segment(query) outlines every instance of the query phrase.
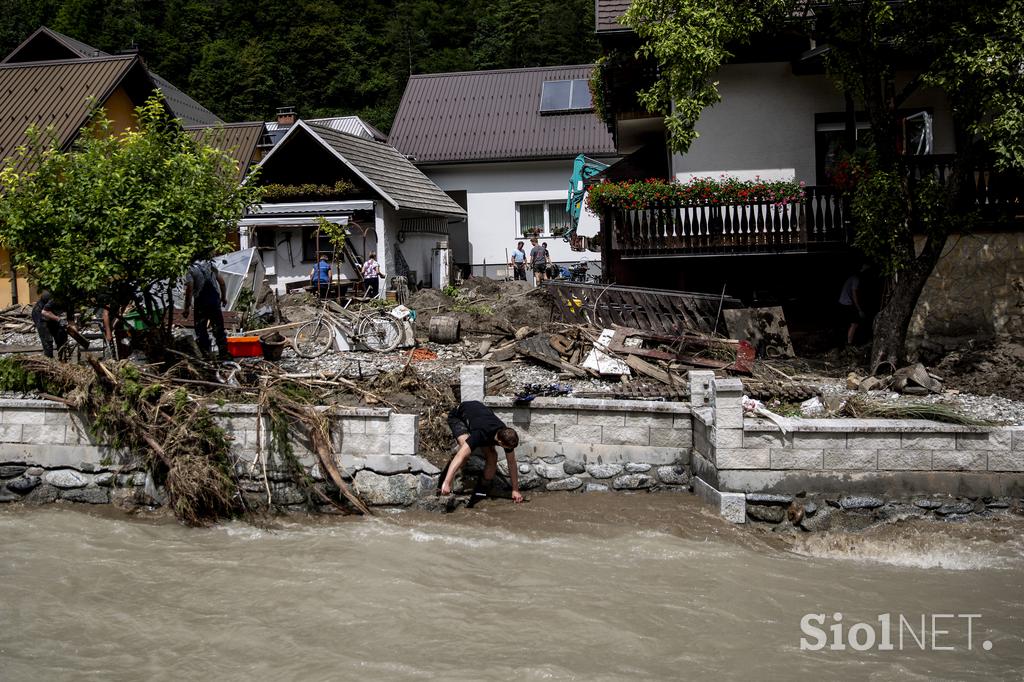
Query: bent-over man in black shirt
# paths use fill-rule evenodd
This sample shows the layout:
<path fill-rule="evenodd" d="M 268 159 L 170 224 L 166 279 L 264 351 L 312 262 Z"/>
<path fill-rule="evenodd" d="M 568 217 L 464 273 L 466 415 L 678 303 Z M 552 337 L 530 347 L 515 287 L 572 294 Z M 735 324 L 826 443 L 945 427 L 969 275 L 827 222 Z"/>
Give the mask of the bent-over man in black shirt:
<path fill-rule="evenodd" d="M 458 449 L 452 459 L 441 473 L 440 492 L 445 495 L 450 494 L 453 479 L 475 448 L 482 448 L 486 458 L 484 473 L 475 486 L 469 506 L 486 497 L 495 476 L 497 467 L 497 454 L 495 446 L 503 447 L 507 460 L 513 501 L 519 504 L 523 500 L 518 484 L 518 467 L 514 451 L 519 442 L 518 432 L 502 423 L 490 408 L 478 401 L 467 401 L 452 410 L 448 416 L 448 424 L 458 443 Z"/>

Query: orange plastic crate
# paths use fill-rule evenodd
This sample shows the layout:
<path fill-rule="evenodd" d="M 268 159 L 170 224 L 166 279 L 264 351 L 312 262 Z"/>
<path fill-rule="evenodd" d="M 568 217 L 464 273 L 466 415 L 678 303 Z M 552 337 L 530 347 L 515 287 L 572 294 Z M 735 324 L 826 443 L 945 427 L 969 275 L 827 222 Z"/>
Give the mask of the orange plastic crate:
<path fill-rule="evenodd" d="M 239 358 L 244 357 L 261 357 L 263 354 L 262 347 L 258 336 L 238 336 L 227 338 L 227 349 L 229 354 L 233 357 Z"/>

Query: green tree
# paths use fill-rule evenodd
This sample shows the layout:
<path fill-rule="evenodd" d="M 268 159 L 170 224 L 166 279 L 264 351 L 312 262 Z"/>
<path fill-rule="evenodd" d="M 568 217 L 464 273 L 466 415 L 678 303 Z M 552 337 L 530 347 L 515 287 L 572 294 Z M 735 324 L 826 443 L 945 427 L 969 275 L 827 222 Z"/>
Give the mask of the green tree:
<path fill-rule="evenodd" d="M 863 176 L 853 191 L 852 208 L 857 229 L 855 243 L 888 277 L 887 294 L 875 323 L 871 367 L 901 364 L 905 360 L 907 332 L 916 304 L 950 234 L 971 230 L 978 215 L 970 194 L 977 162 L 984 157 L 1005 171 L 1024 167 L 1024 0 L 993 3 L 982 0 L 907 0 L 903 2 L 830 0 L 809 3 L 797 0 L 635 0 L 623 20 L 643 40 L 639 55 L 656 61 L 661 75 L 653 87 L 640 93 L 641 101 L 652 111 L 665 112 L 671 147 L 682 154 L 697 136 L 693 128 L 704 111 L 720 99 L 715 78 L 719 68 L 733 56 L 733 50 L 759 33 L 775 31 L 806 36 L 825 49 L 827 73 L 871 122 L 871 135 L 864 159 Z M 916 179 L 899 148 L 899 110 L 911 96 L 928 86 L 941 88 L 950 103 L 957 153 L 952 177 L 941 184 L 929 175 Z M 897 85 L 897 69 L 911 73 Z"/>
<path fill-rule="evenodd" d="M 144 308 L 150 320 L 165 304 L 176 281 L 196 258 L 229 248 L 226 239 L 247 207 L 259 201 L 259 189 L 238 185 L 236 163 L 221 151 L 199 144 L 177 124 L 169 119 L 161 100 L 155 96 L 137 109 L 138 127 L 116 135 L 100 112 L 90 127 L 85 128 L 70 151 L 59 151 L 43 131 L 30 130 L 31 143 L 19 149 L 0 172 L 0 242 L 12 251 L 40 285 L 80 305 L 110 305 L 117 317 L 132 303 Z"/>

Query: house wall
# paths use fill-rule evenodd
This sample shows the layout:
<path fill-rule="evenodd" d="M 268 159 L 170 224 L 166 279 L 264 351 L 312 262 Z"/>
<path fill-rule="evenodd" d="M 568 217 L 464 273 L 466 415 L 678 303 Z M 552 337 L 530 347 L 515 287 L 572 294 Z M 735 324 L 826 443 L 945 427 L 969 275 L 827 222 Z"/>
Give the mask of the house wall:
<path fill-rule="evenodd" d="M 471 264 L 475 274 L 484 274 L 484 263 L 489 276 L 496 275 L 499 267 L 503 268 L 519 240 L 530 243 L 520 235 L 516 204 L 522 202 L 547 201 L 566 201 L 572 167 L 572 159 L 547 161 L 465 164 L 438 166 L 421 166 L 421 170 L 444 191 L 467 191 L 467 199 L 469 252 L 467 260 L 458 262 Z M 581 254 L 572 252 L 562 238 L 548 235 L 540 240 L 546 241 L 553 260 L 559 263 L 571 263 L 580 259 Z M 579 226 L 580 235 L 595 235 L 599 227 L 598 218 L 584 211 Z M 590 261 L 598 260 L 595 255 L 590 254 Z"/>
<path fill-rule="evenodd" d="M 115 134 L 120 133 L 136 125 L 137 119 L 135 112 L 135 103 L 123 88 L 117 88 L 104 104 L 105 113 L 107 118 L 112 121 L 112 130 Z"/>
<path fill-rule="evenodd" d="M 843 95 L 825 75 L 794 75 L 788 62 L 764 63 L 726 65 L 718 72 L 718 80 L 722 101 L 704 111 L 696 128 L 699 136 L 685 155 L 675 154 L 672 158 L 672 173 L 682 181 L 694 175 L 717 175 L 725 173 L 751 179 L 755 175 L 770 179 L 795 179 L 818 185 L 825 180 L 815 176 L 815 114 L 844 112 L 845 108 Z M 948 103 L 939 90 L 921 90 L 905 104 L 905 108 L 930 107 L 934 116 L 934 153 L 943 154 L 955 151 Z M 907 79 L 897 77 L 897 89 Z"/>
<path fill-rule="evenodd" d="M 18 303 L 23 305 L 36 300 L 34 288 L 24 274 L 19 274 L 13 279 L 10 274 L 11 263 L 8 249 L 0 248 L 0 305 L 5 307 L 13 304 L 12 290 L 16 285 Z"/>
<path fill-rule="evenodd" d="M 302 236 L 303 227 L 275 227 L 277 247 L 272 250 L 260 250 L 269 283 L 279 293 L 284 293 L 287 284 L 299 281 L 309 283 L 309 274 L 314 265 L 314 261 L 303 261 Z M 342 264 L 341 273 L 355 282 L 361 278 L 348 263 Z M 374 232 L 370 229 L 366 239 L 367 251 L 374 250 L 376 242 Z M 362 249 L 362 238 L 360 233 L 353 237 Z M 281 243 L 287 238 L 287 243 Z"/>

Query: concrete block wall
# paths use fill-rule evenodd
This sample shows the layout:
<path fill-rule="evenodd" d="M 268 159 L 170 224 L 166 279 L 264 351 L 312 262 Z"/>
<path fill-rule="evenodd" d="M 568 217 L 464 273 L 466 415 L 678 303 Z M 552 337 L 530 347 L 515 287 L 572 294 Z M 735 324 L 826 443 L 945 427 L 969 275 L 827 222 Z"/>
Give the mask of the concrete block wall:
<path fill-rule="evenodd" d="M 686 403 L 562 398 L 537 398 L 525 406 L 516 406 L 510 397 L 488 397 L 485 401 L 506 424 L 516 429 L 520 436 L 519 456 L 528 460 L 558 457 L 583 464 L 617 464 L 636 463 L 657 465 L 689 464 L 693 432 L 689 407 Z"/>
<path fill-rule="evenodd" d="M 387 408 L 318 408 L 328 413 L 331 425 L 332 443 L 336 454 L 356 456 L 416 455 L 418 451 L 418 414 L 398 414 Z M 268 448 L 271 440 L 269 417 L 263 415 L 261 425 L 257 429 L 257 407 L 253 405 L 233 404 L 211 409 L 216 421 L 225 428 L 234 438 L 232 453 L 249 459 L 257 453 L 258 438 L 262 440 L 261 447 Z M 310 455 L 309 443 L 297 437 L 292 443 L 294 451 L 300 458 Z"/>
<path fill-rule="evenodd" d="M 62 404 L 43 400 L 0 400 L 0 503 L 23 500 L 47 502 L 57 499 L 96 503 L 110 502 L 146 485 L 145 473 L 139 471 L 139 461 L 130 453 L 109 448 L 93 439 L 84 420 Z M 411 504 L 407 489 L 430 489 L 439 469 L 419 457 L 418 414 L 399 414 L 384 408 L 359 408 L 323 407 L 330 420 L 333 445 L 342 474 L 353 478 L 371 504 Z M 271 434 L 268 416 L 258 417 L 256 405 L 232 404 L 211 408 L 214 417 L 232 439 L 231 452 L 240 478 L 262 476 L 259 452 L 269 453 Z M 317 481 L 323 478 L 307 442 L 296 434 L 291 441 L 295 455 Z M 305 498 L 277 483 L 272 485 L 275 503 L 287 504 L 300 502 Z M 259 481 L 252 489 L 259 492 L 263 484 Z"/>
<path fill-rule="evenodd" d="M 764 492 L 833 491 L 893 494 L 951 493 L 966 496 L 1024 496 L 1024 427 L 984 427 L 956 425 L 920 420 L 866 419 L 783 419 L 785 433 L 774 421 L 743 416 L 742 381 L 735 379 L 714 379 L 705 398 L 712 408 L 694 410 L 694 472 L 719 491 Z"/>

